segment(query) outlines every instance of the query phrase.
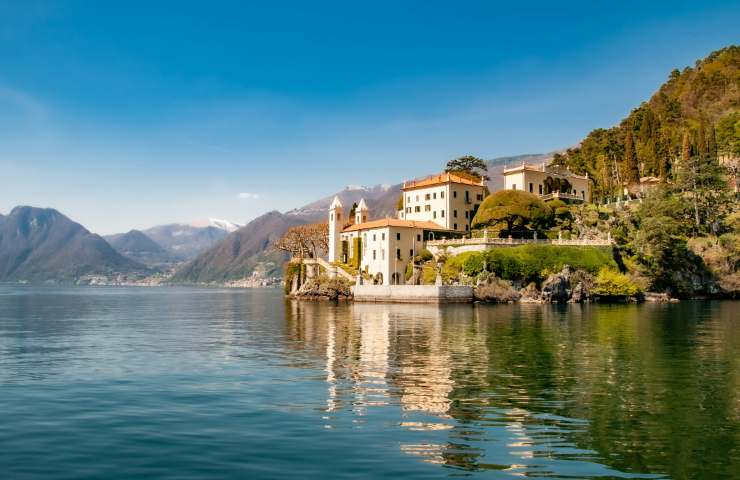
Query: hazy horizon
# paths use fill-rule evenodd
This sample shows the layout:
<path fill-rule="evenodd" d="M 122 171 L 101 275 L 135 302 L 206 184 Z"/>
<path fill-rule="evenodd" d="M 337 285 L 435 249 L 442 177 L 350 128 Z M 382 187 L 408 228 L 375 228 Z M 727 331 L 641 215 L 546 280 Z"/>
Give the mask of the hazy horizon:
<path fill-rule="evenodd" d="M 17 204 L 55 208 L 97 234 L 108 234 L 211 217 L 243 224 L 266 211 L 296 208 L 352 184 L 392 183 L 439 170 L 448 159 L 469 153 L 485 158 L 552 151 L 578 143 L 592 128 L 612 126 L 641 102 L 648 99 L 674 68 L 682 69 L 715 50 L 737 42 L 740 7 L 736 2 L 677 2 L 623 3 L 618 7 L 577 2 L 564 6 L 544 3 L 500 7 L 482 1 L 459 6 L 433 2 L 383 3 L 368 7 L 329 3 L 318 5 L 287 3 L 276 6 L 245 6 L 229 1 L 207 9 L 185 1 L 175 11 L 165 3 L 133 2 L 119 8 L 73 2 L 0 2 L 0 180 L 0 213 L 6 214 Z"/>

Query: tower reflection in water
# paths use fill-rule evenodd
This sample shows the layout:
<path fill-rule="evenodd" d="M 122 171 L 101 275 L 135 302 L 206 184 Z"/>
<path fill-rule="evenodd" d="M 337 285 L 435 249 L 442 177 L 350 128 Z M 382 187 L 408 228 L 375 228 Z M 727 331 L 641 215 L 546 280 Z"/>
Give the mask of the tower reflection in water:
<path fill-rule="evenodd" d="M 632 306 L 605 308 L 570 306 L 515 305 L 492 307 L 464 305 L 335 304 L 289 301 L 286 310 L 286 336 L 295 365 L 320 370 L 323 396 L 320 416 L 326 428 L 361 429 L 364 435 L 377 435 L 403 452 L 429 462 L 470 470 L 495 469 L 523 475 L 572 475 L 573 471 L 588 471 L 592 475 L 618 476 L 656 471 L 645 465 L 664 459 L 665 446 L 635 442 L 635 438 L 660 438 L 649 418 L 669 399 L 644 400 L 646 391 L 663 391 L 664 378 L 656 377 L 660 384 L 652 385 L 650 379 L 640 374 L 653 361 L 656 372 L 663 372 L 671 360 L 648 355 L 664 337 L 658 333 L 664 323 L 640 321 L 648 311 Z M 638 419 L 627 424 L 622 418 Z"/>
<path fill-rule="evenodd" d="M 453 371 L 454 365 L 465 365 L 456 374 L 469 386 L 482 387 L 486 382 L 487 365 L 479 363 L 488 357 L 485 339 L 469 305 L 461 306 L 354 304 L 338 305 L 291 301 L 289 305 L 289 337 L 305 348 L 304 353 L 317 354 L 323 352 L 326 389 L 326 405 L 323 416 L 326 428 L 334 428 L 341 424 L 342 414 L 351 413 L 355 428 L 367 428 L 367 416 L 375 412 L 385 425 L 408 432 L 400 446 L 403 452 L 419 456 L 426 461 L 436 463 L 468 463 L 481 453 L 479 448 L 468 448 L 451 440 L 450 436 L 483 437 L 471 423 L 458 433 L 453 431 L 457 423 L 451 412 L 456 401 L 460 413 L 465 415 L 468 407 L 460 408 L 460 402 L 467 404 L 478 400 L 462 398 L 453 401 L 454 384 Z M 419 432 L 435 433 L 418 442 Z"/>

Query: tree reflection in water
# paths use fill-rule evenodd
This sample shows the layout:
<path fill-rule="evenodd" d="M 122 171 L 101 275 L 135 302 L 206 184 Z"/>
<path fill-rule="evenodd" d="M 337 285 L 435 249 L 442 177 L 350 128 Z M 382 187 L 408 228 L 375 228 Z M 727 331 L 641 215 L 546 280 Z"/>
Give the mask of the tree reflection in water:
<path fill-rule="evenodd" d="M 286 336 L 296 359 L 310 358 L 323 362 L 328 401 L 322 414 L 328 428 L 338 427 L 346 414 L 352 417 L 353 428 L 361 428 L 365 422 L 380 421 L 389 429 L 397 429 L 401 450 L 426 461 L 468 470 L 494 469 L 528 475 L 622 476 L 626 474 L 665 474 L 675 477 L 738 477 L 740 470 L 740 329 L 736 319 L 737 303 L 688 302 L 676 305 L 566 306 L 521 305 L 489 306 L 452 306 L 312 303 L 291 301 L 286 304 Z"/>

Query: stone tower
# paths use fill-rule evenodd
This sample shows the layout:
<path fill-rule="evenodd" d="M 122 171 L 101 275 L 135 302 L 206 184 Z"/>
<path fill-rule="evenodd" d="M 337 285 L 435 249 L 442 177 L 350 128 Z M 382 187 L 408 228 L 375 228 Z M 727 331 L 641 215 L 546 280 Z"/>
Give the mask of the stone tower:
<path fill-rule="evenodd" d="M 361 199 L 359 204 L 355 210 L 355 224 L 359 224 L 367 222 L 369 210 L 367 205 L 364 199 Z"/>
<path fill-rule="evenodd" d="M 328 262 L 335 262 L 340 261 L 341 249 L 341 234 L 345 222 L 342 204 L 337 195 L 335 196 L 330 206 L 329 213 L 329 247 Z"/>

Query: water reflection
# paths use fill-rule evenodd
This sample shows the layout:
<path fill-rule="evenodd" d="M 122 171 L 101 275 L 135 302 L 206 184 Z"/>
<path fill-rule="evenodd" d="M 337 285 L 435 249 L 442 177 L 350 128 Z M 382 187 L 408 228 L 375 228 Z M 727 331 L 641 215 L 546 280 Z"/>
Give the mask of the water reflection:
<path fill-rule="evenodd" d="M 336 428 L 347 414 L 357 427 L 370 421 L 374 411 L 387 428 L 399 428 L 400 450 L 424 461 L 469 470 L 500 470 L 511 474 L 573 477 L 665 474 L 679 478 L 708 476 L 732 478 L 740 473 L 740 334 L 735 303 L 688 303 L 680 305 L 578 306 L 455 306 L 303 303 L 294 301 L 286 303 L 286 331 L 290 349 L 323 359 L 327 403 L 323 415 L 327 428 Z"/>

